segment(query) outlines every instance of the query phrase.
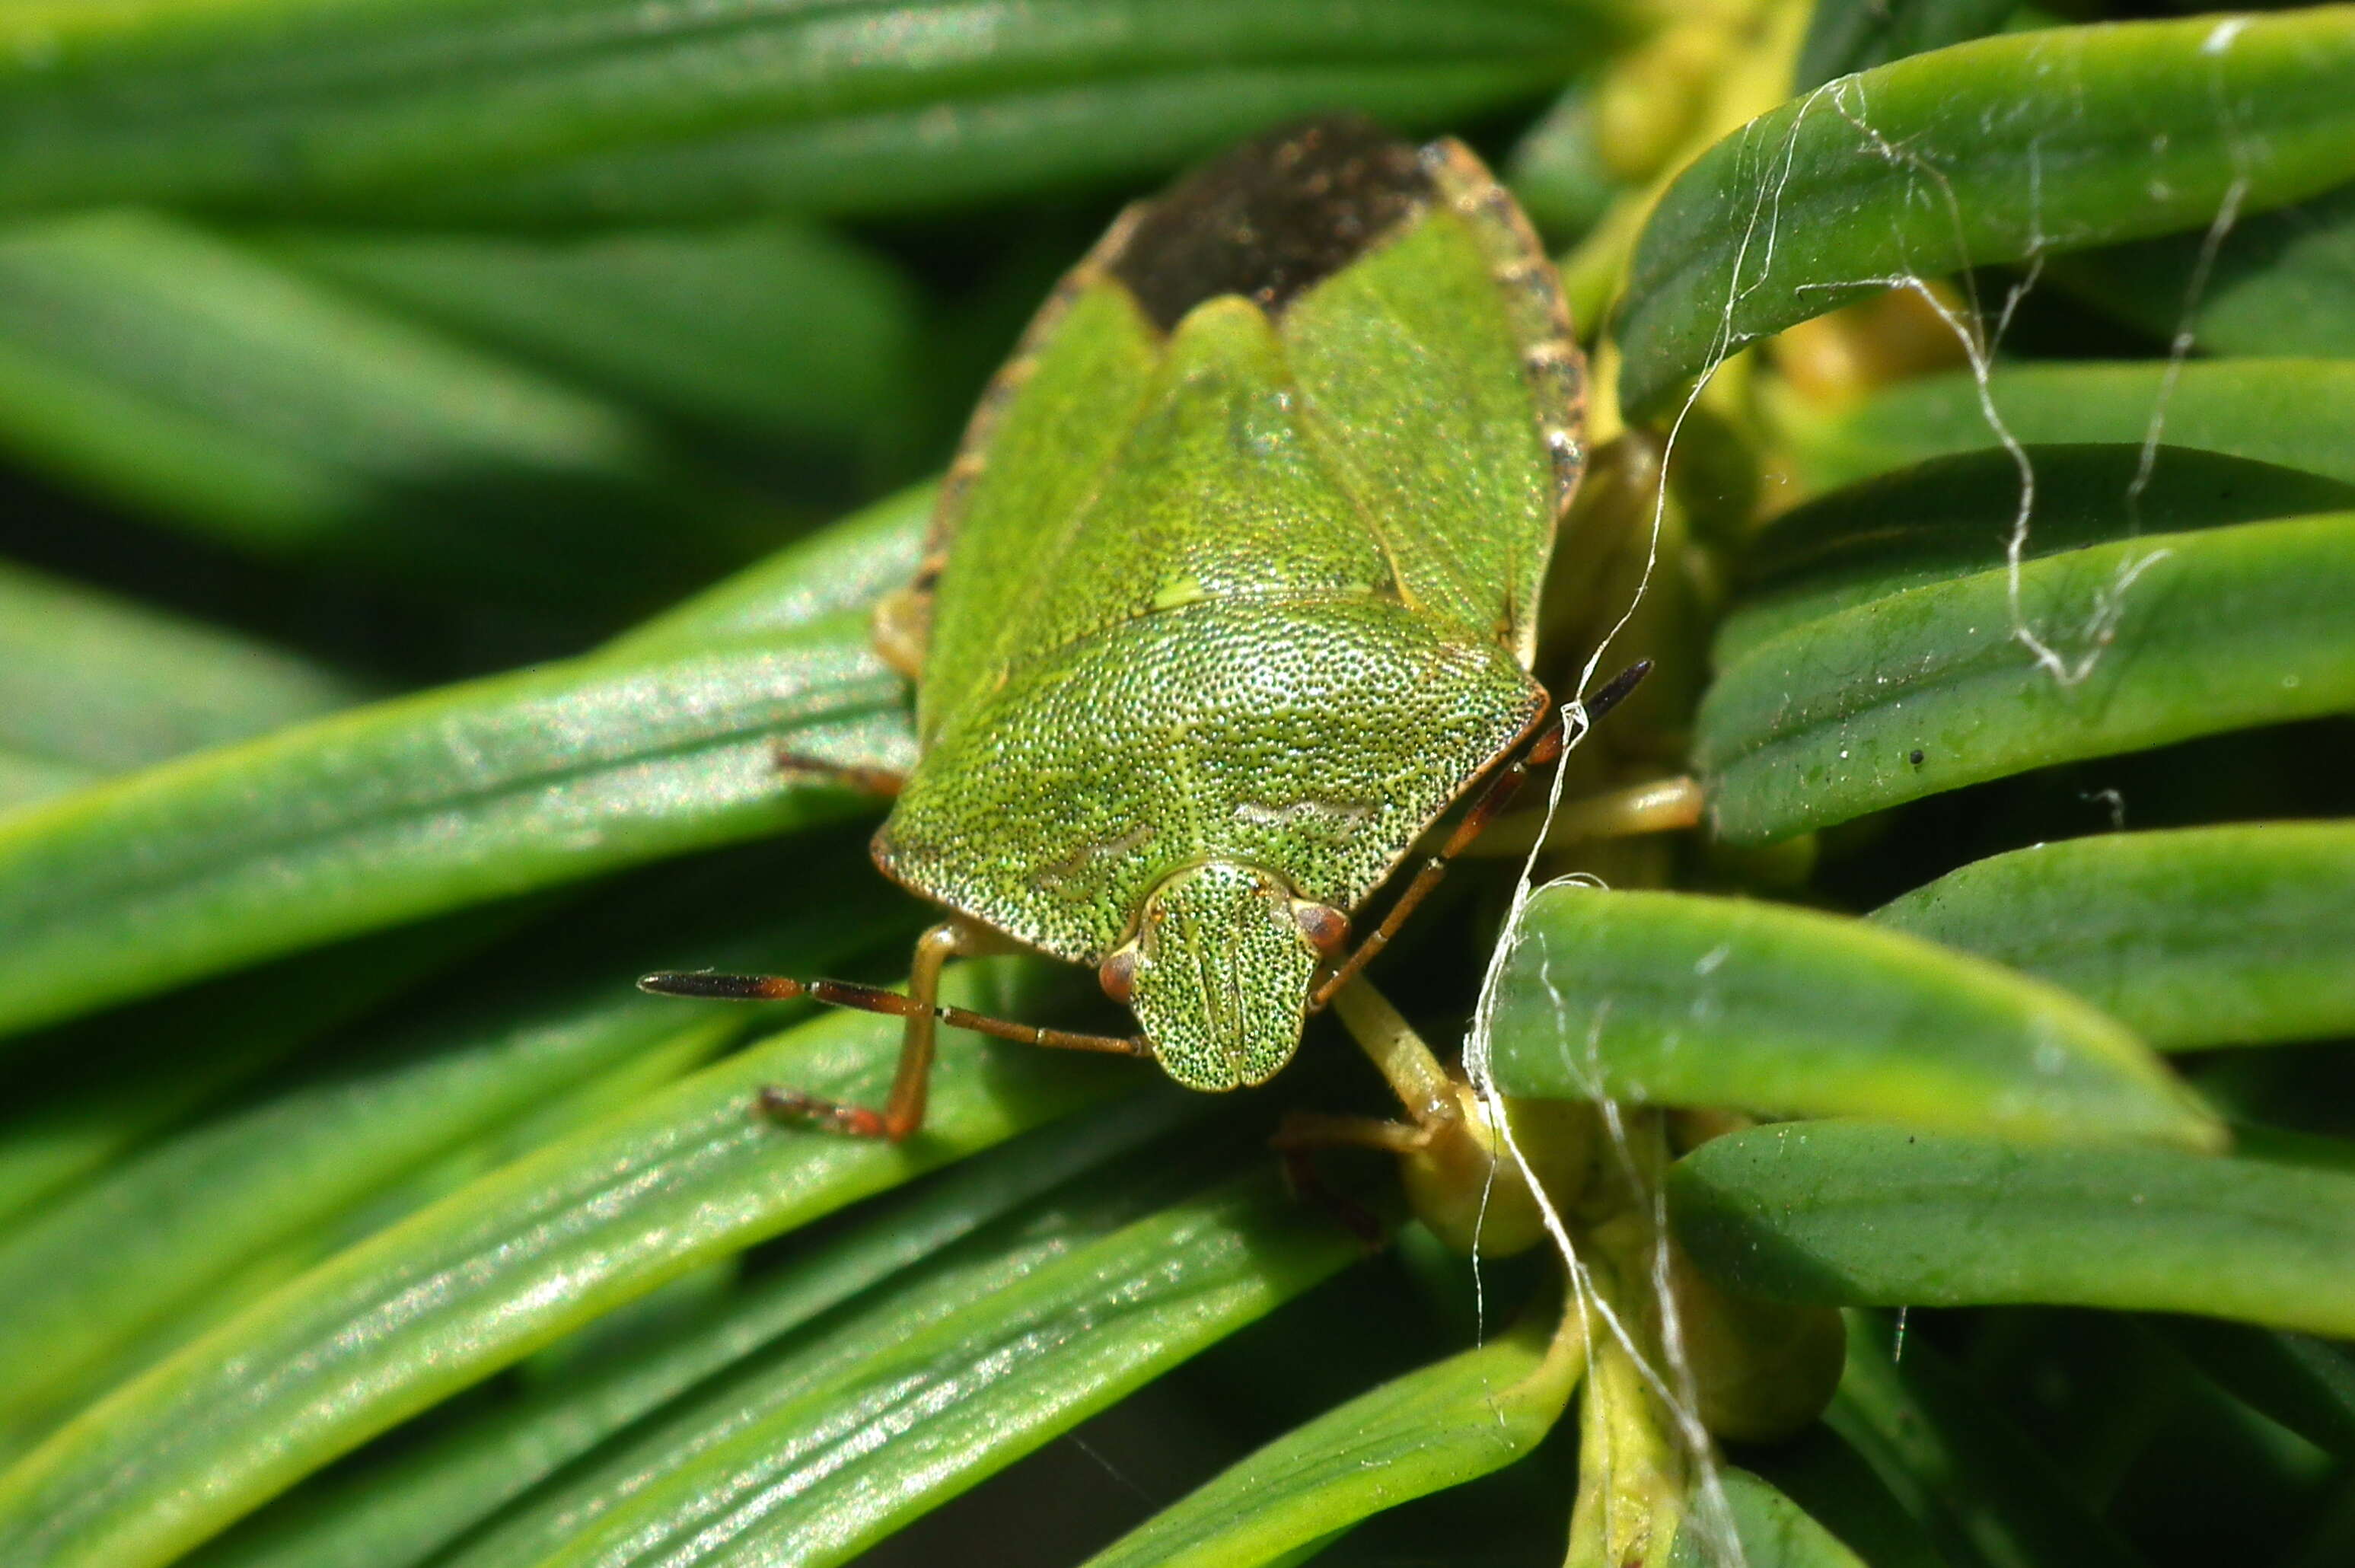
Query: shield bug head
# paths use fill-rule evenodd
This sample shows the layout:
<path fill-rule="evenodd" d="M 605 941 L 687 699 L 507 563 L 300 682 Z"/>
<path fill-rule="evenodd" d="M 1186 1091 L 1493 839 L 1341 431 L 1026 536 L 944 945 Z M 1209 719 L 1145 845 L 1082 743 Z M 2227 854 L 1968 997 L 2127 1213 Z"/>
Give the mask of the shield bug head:
<path fill-rule="evenodd" d="M 1146 896 L 1137 936 L 1115 953 L 1123 1000 L 1132 1007 L 1156 1059 L 1173 1079 L 1192 1089 L 1218 1091 L 1263 1083 L 1294 1054 L 1307 995 L 1335 944 L 1318 940 L 1337 912 L 1300 901 L 1273 874 L 1229 862 L 1210 862 L 1177 872 Z"/>

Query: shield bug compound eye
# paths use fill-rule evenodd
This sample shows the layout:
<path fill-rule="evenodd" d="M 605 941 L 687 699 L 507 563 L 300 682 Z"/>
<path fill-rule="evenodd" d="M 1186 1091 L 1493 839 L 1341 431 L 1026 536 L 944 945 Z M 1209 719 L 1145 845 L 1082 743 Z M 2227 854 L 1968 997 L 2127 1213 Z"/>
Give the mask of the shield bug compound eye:
<path fill-rule="evenodd" d="M 1305 1017 L 1357 971 L 1525 771 L 1524 752 L 1558 750 L 1548 693 L 1530 675 L 1539 585 L 1580 468 L 1581 367 L 1552 271 L 1511 200 L 1471 154 L 1451 140 L 1416 148 L 1357 118 L 1292 126 L 1240 147 L 1124 215 L 1056 290 L 979 404 L 943 485 L 922 571 L 879 615 L 879 646 L 917 677 L 918 757 L 872 847 L 882 871 L 951 912 L 919 945 L 909 997 L 834 983 L 650 976 L 655 990 L 799 997 L 901 1014 L 910 1020 L 900 1075 L 881 1109 L 833 1105 L 780 1091 L 773 1104 L 858 1135 L 903 1137 L 919 1125 L 937 1022 L 1045 1045 L 1151 1055 L 1182 1083 L 1210 1090 L 1263 1082 L 1294 1054 Z M 1086 965 L 1139 1019 L 1135 1038 L 1045 1030 L 934 1005 L 939 970 L 950 956 L 1011 945 Z M 1425 864 L 1385 919 L 1350 950 L 1351 920 L 1439 816 L 1484 778 L 1491 782 L 1446 852 Z"/>

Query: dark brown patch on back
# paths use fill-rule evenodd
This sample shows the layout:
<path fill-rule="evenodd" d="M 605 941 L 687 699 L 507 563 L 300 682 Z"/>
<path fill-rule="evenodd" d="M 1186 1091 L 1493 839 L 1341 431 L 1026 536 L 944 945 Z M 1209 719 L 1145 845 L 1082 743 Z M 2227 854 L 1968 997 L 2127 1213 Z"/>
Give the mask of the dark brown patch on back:
<path fill-rule="evenodd" d="M 1273 315 L 1293 298 L 1363 254 L 1432 199 L 1433 187 L 1413 147 L 1360 116 L 1333 115 L 1284 127 L 1244 144 L 1180 181 L 1146 210 L 1124 243 L 1109 260 L 1108 271 L 1128 288 L 1150 318 L 1164 331 L 1171 330 L 1196 304 L 1224 294 L 1242 294 Z"/>

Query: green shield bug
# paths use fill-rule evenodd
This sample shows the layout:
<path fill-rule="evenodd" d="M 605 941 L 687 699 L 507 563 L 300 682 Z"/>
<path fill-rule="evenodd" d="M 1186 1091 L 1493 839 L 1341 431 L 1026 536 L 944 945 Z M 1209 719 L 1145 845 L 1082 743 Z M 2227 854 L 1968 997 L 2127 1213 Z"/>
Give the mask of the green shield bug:
<path fill-rule="evenodd" d="M 907 1041 L 889 1103 L 874 1110 L 774 1091 L 768 1104 L 857 1135 L 902 1138 L 921 1125 L 936 1021 L 1048 1046 L 1150 1055 L 1180 1083 L 1216 1091 L 1263 1082 L 1293 1055 L 1305 1018 L 1351 978 L 1529 766 L 1559 750 L 1549 693 L 1531 675 L 1537 601 L 1556 530 L 1581 474 L 1582 367 L 1551 267 L 1511 200 L 1468 150 L 1450 140 L 1417 149 L 1358 119 L 1334 116 L 1242 145 L 1124 216 L 1056 290 L 982 400 L 943 485 L 921 575 L 878 613 L 879 645 L 917 679 L 918 757 L 872 847 L 881 870 L 953 913 L 920 942 L 909 997 L 835 982 L 704 975 L 650 976 L 641 984 L 668 994 L 765 998 L 801 996 L 906 1016 Z M 1091 965 L 1140 1022 L 1134 1039 L 1043 1029 L 934 1006 L 946 959 L 1011 945 Z M 1451 805 L 1486 781 L 1486 789 L 1376 930 L 1352 948 L 1350 920 Z"/>

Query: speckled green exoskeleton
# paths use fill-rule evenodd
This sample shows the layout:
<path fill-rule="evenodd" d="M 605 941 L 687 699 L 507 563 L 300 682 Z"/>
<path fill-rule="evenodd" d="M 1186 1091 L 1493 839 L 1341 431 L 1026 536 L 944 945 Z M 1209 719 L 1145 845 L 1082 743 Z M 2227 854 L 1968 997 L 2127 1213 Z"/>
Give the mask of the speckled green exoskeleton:
<path fill-rule="evenodd" d="M 1330 117 L 1249 143 L 1124 216 L 1056 290 L 980 404 L 945 481 L 921 574 L 879 614 L 879 645 L 917 678 L 918 758 L 872 848 L 882 871 L 954 913 L 922 941 L 909 997 L 835 983 L 707 976 L 650 976 L 662 991 L 739 997 L 802 996 L 905 1014 L 909 1039 L 890 1103 L 878 1112 L 780 1093 L 772 1103 L 861 1135 L 901 1137 L 920 1125 L 935 1019 L 1046 1045 L 1148 1054 L 1182 1084 L 1218 1091 L 1265 1081 L 1294 1054 L 1305 1016 L 1385 938 L 1395 919 L 1352 950 L 1349 920 L 1452 803 L 1486 779 L 1489 805 L 1554 731 L 1548 693 L 1530 674 L 1537 600 L 1557 527 L 1581 472 L 1581 368 L 1553 272 L 1514 204 L 1469 151 L 1449 140 L 1418 149 L 1356 119 Z M 1135 1039 L 1039 1029 L 933 1006 L 936 976 L 948 956 L 1011 945 L 1091 965 L 1141 1025 Z"/>

